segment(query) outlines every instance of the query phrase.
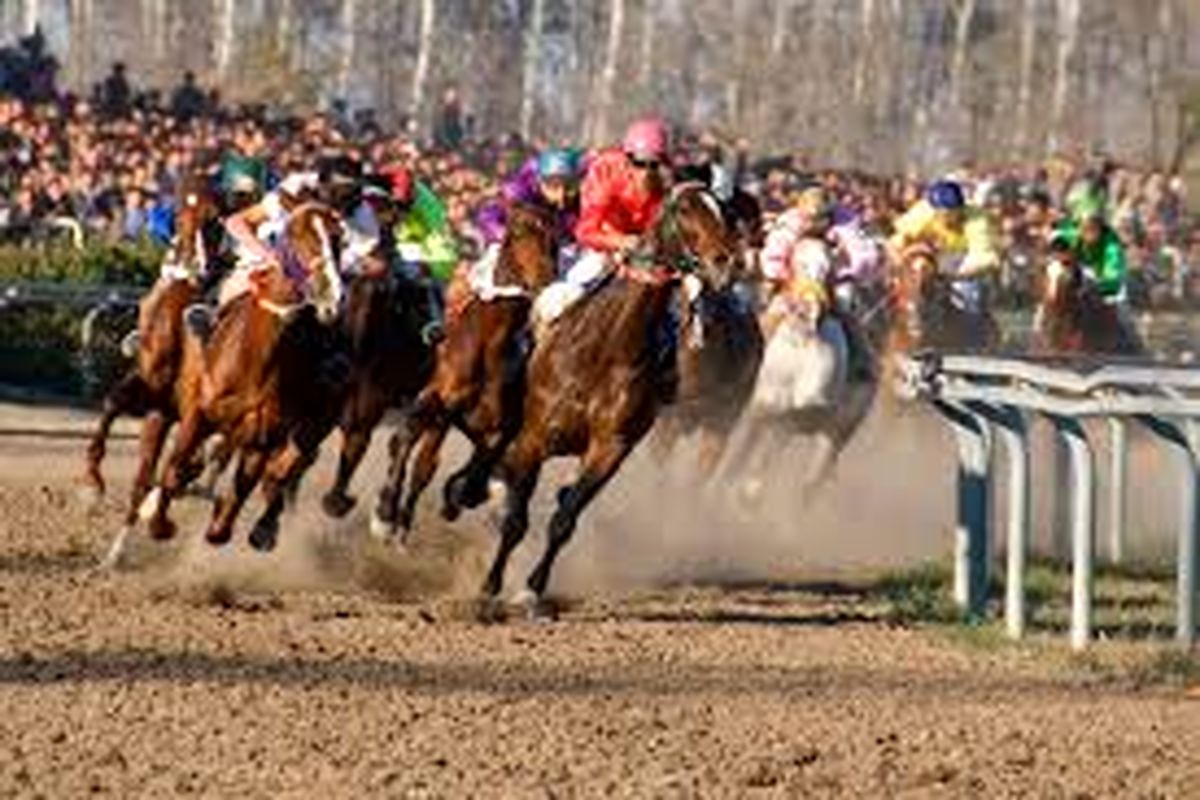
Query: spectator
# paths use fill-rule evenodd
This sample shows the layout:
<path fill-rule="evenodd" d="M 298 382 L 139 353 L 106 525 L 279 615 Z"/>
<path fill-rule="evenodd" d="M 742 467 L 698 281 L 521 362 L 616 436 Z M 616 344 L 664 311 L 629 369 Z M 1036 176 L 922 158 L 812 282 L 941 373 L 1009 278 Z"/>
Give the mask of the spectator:
<path fill-rule="evenodd" d="M 463 122 L 463 108 L 456 88 L 452 86 L 446 90 L 436 117 L 433 133 L 433 140 L 436 148 L 443 151 L 455 151 L 461 146 L 465 137 L 465 132 Z"/>
<path fill-rule="evenodd" d="M 207 98 L 204 92 L 197 86 L 195 73 L 189 70 L 184 73 L 183 80 L 173 93 L 171 100 L 171 112 L 178 122 L 187 123 L 204 114 L 207 106 Z"/>
<path fill-rule="evenodd" d="M 111 73 L 99 86 L 97 107 L 100 113 L 104 116 L 115 119 L 128 117 L 131 107 L 133 91 L 125 75 L 125 65 L 121 62 L 114 62 Z"/>

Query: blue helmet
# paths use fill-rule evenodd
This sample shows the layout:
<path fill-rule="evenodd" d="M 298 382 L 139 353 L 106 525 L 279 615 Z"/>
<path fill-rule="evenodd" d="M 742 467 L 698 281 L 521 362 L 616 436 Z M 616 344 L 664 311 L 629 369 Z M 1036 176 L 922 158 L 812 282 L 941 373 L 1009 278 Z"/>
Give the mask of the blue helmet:
<path fill-rule="evenodd" d="M 579 168 L 579 159 L 575 151 L 567 149 L 552 149 L 541 152 L 537 160 L 537 169 L 538 177 L 543 180 L 555 178 L 564 178 L 572 180 L 578 176 Z"/>
<path fill-rule="evenodd" d="M 929 186 L 927 192 L 927 200 L 933 208 L 940 210 L 949 210 L 960 209 L 965 206 L 965 198 L 963 190 L 959 183 L 949 180 L 939 180 Z"/>

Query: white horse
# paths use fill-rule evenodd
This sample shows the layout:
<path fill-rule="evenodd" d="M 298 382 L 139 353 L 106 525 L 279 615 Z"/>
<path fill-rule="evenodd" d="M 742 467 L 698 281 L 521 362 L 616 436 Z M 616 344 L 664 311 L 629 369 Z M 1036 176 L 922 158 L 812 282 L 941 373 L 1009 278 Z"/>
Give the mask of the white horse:
<path fill-rule="evenodd" d="M 801 484 L 801 492 L 808 497 L 831 477 L 840 454 L 866 416 L 877 393 L 879 374 L 877 359 L 865 339 L 857 347 L 868 351 L 852 356 L 850 338 L 842 320 L 811 303 L 796 304 L 784 302 L 774 303 L 764 326 L 767 343 L 753 393 L 730 444 L 721 472 L 738 482 L 742 499 L 751 502 L 761 495 L 776 458 L 799 437 L 811 438 L 814 450 Z"/>

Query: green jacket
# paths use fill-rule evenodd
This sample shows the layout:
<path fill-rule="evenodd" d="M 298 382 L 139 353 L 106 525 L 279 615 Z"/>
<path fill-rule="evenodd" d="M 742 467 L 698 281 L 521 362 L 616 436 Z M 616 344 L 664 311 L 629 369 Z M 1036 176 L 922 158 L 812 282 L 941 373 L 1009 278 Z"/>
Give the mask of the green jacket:
<path fill-rule="evenodd" d="M 1096 244 L 1089 246 L 1082 242 L 1079 224 L 1072 220 L 1061 222 L 1054 234 L 1055 238 L 1066 243 L 1074 253 L 1080 264 L 1090 270 L 1096 281 L 1097 290 L 1103 297 L 1114 297 L 1123 293 L 1127 278 L 1127 265 L 1123 246 L 1116 232 L 1109 226 L 1105 225 L 1101 238 Z"/>
<path fill-rule="evenodd" d="M 457 251 L 444 204 L 429 187 L 420 181 L 416 181 L 414 187 L 414 201 L 403 220 L 395 229 L 397 248 L 403 261 L 420 263 L 426 265 L 431 276 L 442 282 L 448 281 L 457 266 Z"/>

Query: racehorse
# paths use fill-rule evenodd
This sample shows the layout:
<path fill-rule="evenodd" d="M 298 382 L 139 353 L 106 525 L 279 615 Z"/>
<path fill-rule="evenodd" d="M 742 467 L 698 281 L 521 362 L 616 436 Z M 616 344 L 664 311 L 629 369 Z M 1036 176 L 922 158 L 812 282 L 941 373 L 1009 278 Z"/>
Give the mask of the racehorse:
<path fill-rule="evenodd" d="M 759 288 L 744 276 L 721 292 L 704 289 L 694 296 L 680 297 L 681 339 L 677 360 L 680 384 L 675 401 L 660 417 L 652 435 L 653 446 L 661 459 L 667 457 L 681 438 L 698 433 L 701 438 L 698 463 L 700 476 L 710 477 L 722 457 L 729 437 L 751 393 L 761 360 L 764 342 L 754 308 Z M 730 198 L 720 204 L 727 227 L 742 251 L 745 273 L 753 272 L 753 254 L 763 243 L 762 209 L 753 195 L 737 188 Z"/>
<path fill-rule="evenodd" d="M 525 334 L 534 297 L 557 276 L 557 251 L 553 221 L 546 211 L 518 203 L 511 210 L 488 297 L 472 296 L 460 313 L 451 318 L 439 347 L 433 377 L 418 396 L 406 420 L 398 427 L 389 444 L 390 462 L 387 478 L 380 491 L 371 527 L 379 537 L 410 529 L 419 497 L 436 473 L 439 451 L 450 427 L 455 426 L 470 439 L 474 447 L 471 459 L 446 482 L 444 516 L 456 518 L 459 508 L 486 495 L 489 474 L 504 445 L 515 435 L 520 418 L 524 365 Z M 408 489 L 404 493 L 407 462 L 414 447 L 416 452 Z"/>
<path fill-rule="evenodd" d="M 385 260 L 380 260 L 381 268 L 364 271 L 349 281 L 343 326 L 351 358 L 351 370 L 349 386 L 339 425 L 343 441 L 334 483 L 322 499 L 323 510 L 331 517 L 344 517 L 357 502 L 348 493 L 350 482 L 370 443 L 372 433 L 388 409 L 407 406 L 427 383 L 434 366 L 434 352 L 420 333 L 429 320 L 428 293 L 425 287 L 391 270 Z"/>
<path fill-rule="evenodd" d="M 214 262 L 219 244 L 221 211 L 217 199 L 203 176 L 197 175 L 186 180 L 181 188 L 176 237 L 166 256 L 161 277 L 139 304 L 136 363 L 107 394 L 103 401 L 102 414 L 87 451 L 83 486 L 98 499 L 106 489 L 101 470 L 108 436 L 114 421 L 122 415 L 144 416 L 140 437 L 138 469 L 133 484 L 125 521 L 128 527 L 136 522 L 138 508 L 155 477 L 156 468 L 169 430 L 181 414 L 182 387 L 180 379 L 186 335 L 182 312 L 201 297 L 200 275 Z M 104 563 L 112 565 L 120 550 L 110 552 Z"/>
<path fill-rule="evenodd" d="M 1059 256 L 1048 260 L 1041 276 L 1040 299 L 1035 315 L 1035 350 L 1044 353 L 1085 353 L 1134 354 L 1140 349 L 1135 338 L 1124 327 L 1116 307 L 1104 302 L 1100 295 L 1088 282 L 1080 265 L 1071 258 Z"/>
<path fill-rule="evenodd" d="M 833 316 L 818 303 L 800 304 L 786 303 L 784 313 L 764 324 L 769 339 L 753 392 L 719 473 L 732 477 L 744 490 L 743 500 L 755 500 L 770 470 L 772 457 L 781 452 L 770 445 L 775 442 L 788 443 L 798 435 L 812 438 L 815 448 L 799 488 L 803 500 L 830 478 L 839 456 L 868 413 L 878 391 L 880 369 L 875 361 L 887 327 L 867 320 L 852 321 L 843 315 Z M 858 325 L 858 334 L 852 339 L 845 325 Z"/>
<path fill-rule="evenodd" d="M 550 457 L 572 455 L 582 458 L 577 480 L 559 490 L 556 510 L 549 524 L 547 546 L 519 598 L 531 615 L 545 614 L 542 600 L 555 558 L 574 532 L 579 516 L 610 480 L 653 423 L 658 412 L 675 387 L 670 386 L 672 346 L 664 331 L 671 323 L 671 308 L 681 275 L 694 275 L 709 289 L 719 292 L 728 286 L 739 268 L 737 249 L 713 196 L 700 184 L 680 184 L 668 195 L 653 227 L 617 276 L 610 277 L 594 293 L 572 306 L 538 338 L 529 360 L 521 426 L 513 442 L 506 449 L 497 473 L 508 489 L 499 548 L 484 584 L 484 614 L 494 613 L 508 559 L 528 528 L 529 505 L 543 464 Z"/>
<path fill-rule="evenodd" d="M 321 442 L 338 421 L 348 372 L 336 324 L 343 292 L 339 269 L 340 219 L 331 208 L 307 202 L 291 212 L 281 247 L 283 268 L 256 273 L 249 291 L 234 298 L 220 312 L 205 348 L 188 348 L 183 377 L 195 395 L 186 413 L 160 483 L 148 496 L 141 509 L 154 539 L 171 538 L 176 527 L 169 517 L 170 504 L 187 480 L 187 470 L 203 440 L 213 432 L 223 433 L 239 457 L 232 489 L 216 501 L 206 537 L 214 546 L 229 542 L 237 515 L 254 487 L 262 480 L 266 507 L 249 536 L 252 546 L 263 551 L 273 549 L 286 493 L 315 458 Z"/>
<path fill-rule="evenodd" d="M 985 309 L 976 314 L 965 310 L 956 302 L 953 281 L 939 271 L 936 256 L 925 249 L 917 249 L 905 255 L 892 276 L 893 303 L 892 314 L 893 323 L 889 351 L 897 354 L 927 348 L 988 350 L 999 341 L 999 332 L 994 319 Z"/>

